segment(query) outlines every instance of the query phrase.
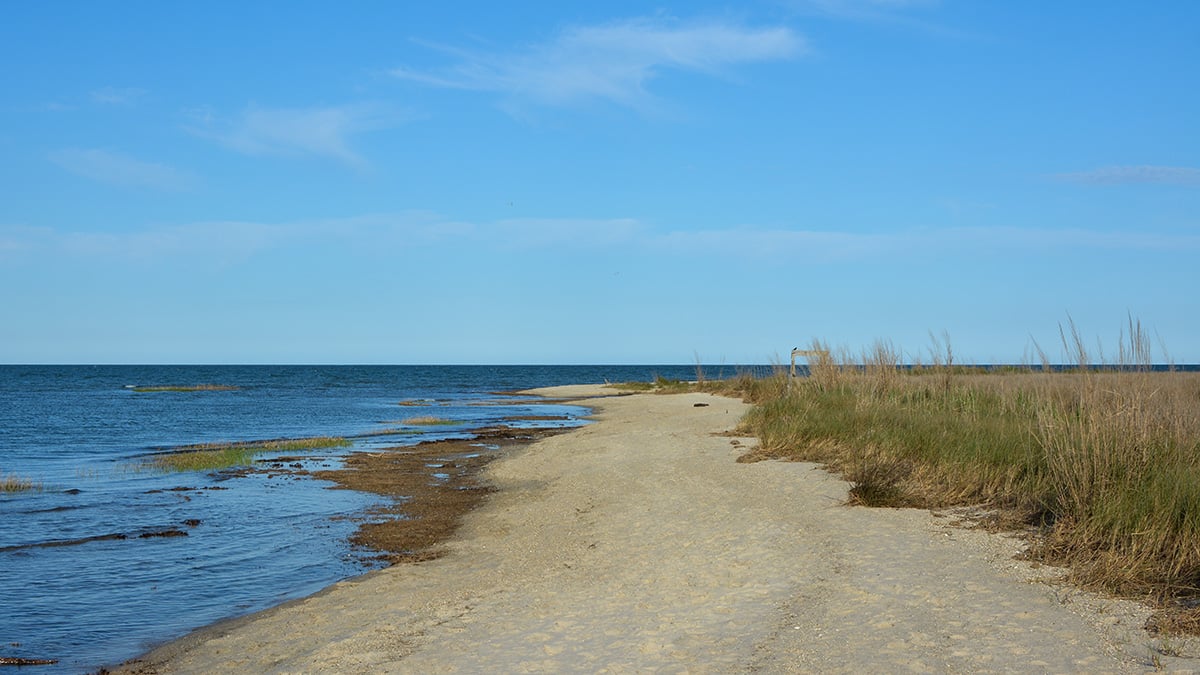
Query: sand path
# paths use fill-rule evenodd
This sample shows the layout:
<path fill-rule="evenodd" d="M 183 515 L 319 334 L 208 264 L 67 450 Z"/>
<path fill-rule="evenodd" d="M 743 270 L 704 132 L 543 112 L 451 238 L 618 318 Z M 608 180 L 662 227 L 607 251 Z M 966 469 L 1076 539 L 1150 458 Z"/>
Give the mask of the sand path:
<path fill-rule="evenodd" d="M 486 506 L 470 515 L 444 559 L 399 566 L 337 585 L 319 595 L 187 638 L 147 657 L 135 670 L 166 673 L 271 672 L 519 673 L 524 672 L 1144 672 L 1158 661 L 1171 668 L 1191 668 L 1198 662 L 1165 656 L 1139 628 L 1145 615 L 1137 606 L 1094 598 L 1028 579 L 1037 572 L 1010 559 L 1017 545 L 1006 538 L 956 528 L 928 511 L 845 508 L 846 484 L 805 463 L 735 464 L 734 459 L 754 440 L 713 435 L 733 428 L 747 407 L 738 401 L 701 394 L 642 395 L 595 400 L 598 424 L 545 440 L 487 467 L 488 478 L 501 489 Z M 595 389 L 573 388 L 552 393 L 593 394 Z"/>

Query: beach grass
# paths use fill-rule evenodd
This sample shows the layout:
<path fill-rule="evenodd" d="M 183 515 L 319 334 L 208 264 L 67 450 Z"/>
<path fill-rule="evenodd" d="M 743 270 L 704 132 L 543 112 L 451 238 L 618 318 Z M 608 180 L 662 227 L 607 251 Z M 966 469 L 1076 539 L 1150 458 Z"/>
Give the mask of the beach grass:
<path fill-rule="evenodd" d="M 851 483 L 849 502 L 873 506 L 938 508 L 968 505 L 990 511 L 990 524 L 1032 533 L 1028 558 L 1068 568 L 1071 578 L 1082 586 L 1130 597 L 1155 599 L 1163 609 L 1154 620 L 1160 629 L 1200 630 L 1200 610 L 1191 607 L 1200 595 L 1200 373 L 1151 370 L 1149 343 L 1141 326 L 1132 320 L 1114 359 L 1098 369 L 1073 324 L 1062 331 L 1063 344 L 1076 366 L 1063 373 L 1032 367 L 986 370 L 956 364 L 948 340 L 939 341 L 928 362 L 910 369 L 898 367 L 898 352 L 884 342 L 857 354 L 813 343 L 830 356 L 810 362 L 810 376 L 792 380 L 784 371 L 763 379 L 746 376 L 705 384 L 703 390 L 735 393 L 756 404 L 742 422 L 742 431 L 759 437 L 760 447 L 742 460 L 774 458 L 819 462 Z"/>
<path fill-rule="evenodd" d="M 705 380 L 699 380 L 695 383 L 655 375 L 654 380 L 647 382 L 634 381 L 610 384 L 609 386 L 623 391 L 632 392 L 678 393 L 693 390 L 698 384 L 702 386 Z"/>
<path fill-rule="evenodd" d="M 296 439 L 281 439 L 268 441 L 206 444 L 187 446 L 156 455 L 149 460 L 148 467 L 155 470 L 177 472 L 214 470 L 251 465 L 257 455 L 268 452 L 284 452 L 342 447 L 348 447 L 353 443 L 343 437 L 311 437 Z"/>
<path fill-rule="evenodd" d="M 628 382 L 619 382 L 606 385 L 611 388 L 631 392 L 649 392 L 655 390 L 655 383 L 651 381 L 630 381 Z"/>
<path fill-rule="evenodd" d="M 41 484 L 31 479 L 24 477 L 11 474 L 0 474 L 0 494 L 5 494 L 35 491 L 42 489 Z"/>
<path fill-rule="evenodd" d="M 213 391 L 234 391 L 240 389 L 239 387 L 230 385 L 204 384 L 199 384 L 195 385 L 157 385 L 137 386 L 131 387 L 132 391 L 140 393 L 167 392 L 190 392 Z"/>

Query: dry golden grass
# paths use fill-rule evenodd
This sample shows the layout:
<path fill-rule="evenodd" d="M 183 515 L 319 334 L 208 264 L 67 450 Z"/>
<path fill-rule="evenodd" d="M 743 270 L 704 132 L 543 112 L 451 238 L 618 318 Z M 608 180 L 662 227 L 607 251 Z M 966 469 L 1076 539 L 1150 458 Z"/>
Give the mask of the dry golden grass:
<path fill-rule="evenodd" d="M 41 489 L 41 484 L 36 482 L 31 479 L 11 474 L 0 474 L 0 494 L 24 492 L 33 491 Z"/>
<path fill-rule="evenodd" d="M 979 504 L 997 511 L 997 520 L 1034 529 L 1031 557 L 1069 567 L 1076 583 L 1136 598 L 1152 597 L 1172 611 L 1156 625 L 1171 627 L 1200 626 L 1200 614 L 1175 607 L 1178 599 L 1200 596 L 1200 373 L 1151 371 L 1147 342 L 1140 326 L 1131 322 L 1129 337 L 1108 370 L 1086 367 L 1067 373 L 1028 368 L 988 374 L 955 364 L 947 340 L 927 365 L 909 370 L 897 369 L 897 351 L 882 342 L 858 357 L 814 341 L 814 348 L 835 355 L 809 363 L 811 376 L 793 381 L 781 373 L 766 379 L 740 378 L 707 386 L 739 394 L 757 404 L 743 422 L 744 430 L 760 437 L 761 447 L 753 459 L 773 457 L 820 462 L 851 481 L 851 502 L 869 505 L 935 507 Z M 1073 326 L 1062 338 L 1077 365 L 1092 362 Z"/>

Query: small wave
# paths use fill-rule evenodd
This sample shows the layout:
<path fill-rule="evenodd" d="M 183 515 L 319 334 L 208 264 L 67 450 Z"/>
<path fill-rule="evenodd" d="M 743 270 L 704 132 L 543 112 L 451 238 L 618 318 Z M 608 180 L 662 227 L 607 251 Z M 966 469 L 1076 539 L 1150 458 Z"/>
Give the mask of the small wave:
<path fill-rule="evenodd" d="M 20 513 L 30 515 L 37 514 L 54 513 L 68 511 L 92 508 L 96 505 L 90 504 L 71 504 L 69 505 L 61 505 L 48 508 L 24 510 Z"/>
<path fill-rule="evenodd" d="M 38 548 L 47 548 L 71 546 L 78 545 L 95 541 L 118 540 L 129 539 L 128 535 L 120 533 L 111 533 L 108 534 L 62 540 L 53 540 L 26 544 L 22 544 L 0 547 L 0 552 L 7 552 Z"/>
<path fill-rule="evenodd" d="M 73 546 L 99 541 L 160 538 L 188 536 L 186 531 L 178 527 L 168 527 L 166 528 L 147 528 L 127 533 L 113 533 L 68 539 L 54 540 L 6 546 L 0 547 L 0 553 L 40 548 L 51 548 Z M 201 521 L 194 519 L 189 519 L 183 522 L 183 526 L 190 528 L 198 526 Z"/>

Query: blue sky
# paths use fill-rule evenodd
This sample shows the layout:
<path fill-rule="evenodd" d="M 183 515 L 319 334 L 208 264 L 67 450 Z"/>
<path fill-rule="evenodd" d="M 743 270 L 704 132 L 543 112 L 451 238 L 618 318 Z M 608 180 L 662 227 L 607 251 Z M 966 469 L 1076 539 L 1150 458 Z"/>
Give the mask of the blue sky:
<path fill-rule="evenodd" d="M 1073 319 L 1083 334 L 1113 352 L 1129 316 L 1140 320 L 1176 363 L 1200 363 L 1200 85 L 1199 2 L 984 2 L 960 0 L 773 0 L 717 3 L 51 2 L 9 4 L 0 36 L 0 363 L 690 363 L 766 363 L 815 338 L 856 351 L 881 338 L 926 361 L 934 335 L 949 335 L 957 359 L 972 362 L 1021 362 L 1039 345 L 1057 361 L 1059 325 Z"/>

